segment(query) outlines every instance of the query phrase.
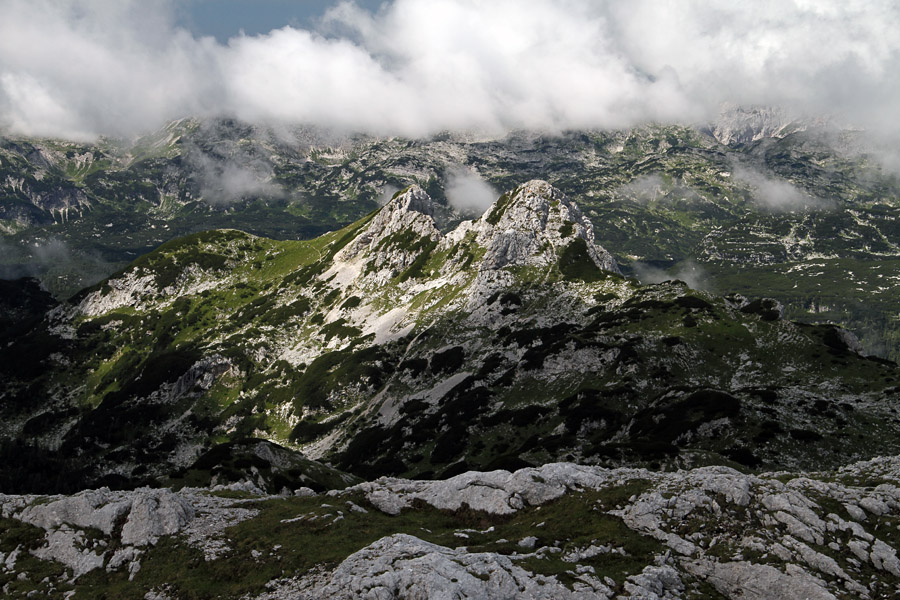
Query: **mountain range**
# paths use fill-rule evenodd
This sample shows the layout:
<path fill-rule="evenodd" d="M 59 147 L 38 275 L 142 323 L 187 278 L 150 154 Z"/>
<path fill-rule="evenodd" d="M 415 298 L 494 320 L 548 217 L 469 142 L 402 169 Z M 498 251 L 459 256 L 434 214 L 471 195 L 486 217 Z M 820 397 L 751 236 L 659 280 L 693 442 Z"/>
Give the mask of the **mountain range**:
<path fill-rule="evenodd" d="M 545 179 L 580 204 L 601 243 L 608 247 L 624 272 L 650 282 L 680 277 L 696 287 L 724 294 L 735 292 L 752 298 L 773 297 L 782 302 L 789 318 L 810 322 L 835 322 L 853 330 L 868 352 L 897 360 L 897 230 L 897 199 L 900 189 L 890 149 L 873 144 L 867 132 L 838 128 L 824 120 L 793 121 L 776 110 L 734 108 L 708 127 L 646 126 L 620 132 L 566 132 L 554 135 L 518 132 L 499 139 L 449 133 L 426 140 L 339 135 L 312 129 L 277 130 L 228 120 L 175 122 L 163 130 L 130 143 L 102 140 L 91 145 L 53 140 L 4 139 L 0 145 L 0 225 L 5 233 L 2 271 L 8 277 L 37 274 L 52 293 L 62 299 L 105 277 L 160 244 L 185 234 L 217 228 L 235 228 L 275 239 L 310 238 L 351 223 L 384 203 L 392 192 L 416 183 L 433 197 L 440 230 L 478 214 L 501 192 L 534 178 Z M 454 202 L 454 179 L 476 178 L 496 189 L 476 207 Z"/>

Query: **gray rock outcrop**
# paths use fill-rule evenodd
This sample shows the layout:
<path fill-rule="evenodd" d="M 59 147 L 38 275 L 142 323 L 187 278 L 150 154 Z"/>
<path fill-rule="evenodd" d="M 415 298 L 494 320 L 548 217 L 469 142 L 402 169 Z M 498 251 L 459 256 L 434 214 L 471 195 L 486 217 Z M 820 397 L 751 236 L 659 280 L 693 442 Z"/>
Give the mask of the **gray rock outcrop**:
<path fill-rule="evenodd" d="M 386 253 L 380 251 L 386 240 L 399 234 L 413 235 L 436 240 L 442 237 L 433 220 L 434 208 L 431 198 L 418 185 L 413 185 L 395 196 L 390 202 L 377 213 L 358 236 L 344 249 L 338 254 L 337 259 L 343 261 L 349 261 L 366 251 L 372 258 L 374 269 L 393 268 L 396 272 L 409 265 L 415 259 L 415 254 L 404 248 L 391 247 Z"/>
<path fill-rule="evenodd" d="M 47 503 L 22 501 L 20 496 L 0 496 L 2 514 L 45 530 L 44 545 L 32 552 L 37 558 L 56 561 L 71 569 L 74 579 L 90 571 L 105 566 L 115 569 L 127 564 L 133 573 L 139 568 L 137 561 L 140 551 L 134 548 L 156 544 L 161 536 L 174 534 L 182 530 L 196 515 L 191 502 L 167 489 L 141 489 L 129 492 L 113 492 L 106 488 L 89 490 L 67 497 L 56 497 Z M 101 531 L 107 538 L 116 538 L 122 547 L 110 556 L 106 550 L 107 542 L 94 540 L 87 532 L 92 529 Z"/>
<path fill-rule="evenodd" d="M 34 525 L 46 530 L 57 528 L 64 524 L 72 525 L 82 529 L 90 527 L 98 529 L 107 535 L 111 534 L 117 521 L 131 509 L 131 498 L 112 492 L 107 487 L 96 490 L 90 490 L 68 497 L 63 497 L 45 504 L 35 504 L 24 509 L 17 517 L 21 521 Z"/>
<path fill-rule="evenodd" d="M 488 248 L 481 267 L 488 270 L 502 268 L 509 265 L 526 266 L 545 266 L 557 263 L 559 251 L 578 240 L 584 241 L 587 254 L 599 269 L 618 273 L 619 269 L 614 259 L 607 251 L 596 244 L 593 225 L 575 204 L 560 191 L 544 180 L 532 180 L 520 186 L 509 195 L 497 201 L 472 227 L 478 232 L 478 242 Z"/>
<path fill-rule="evenodd" d="M 596 581 L 596 587 L 580 586 L 579 590 L 569 589 L 554 578 L 532 574 L 512 562 L 508 557 L 493 553 L 471 553 L 430 543 L 406 534 L 397 534 L 379 540 L 347 558 L 334 572 L 329 583 L 308 593 L 307 598 L 355 599 L 362 598 L 380 599 L 401 598 L 408 600 L 507 599 L 516 598 L 528 598 L 539 600 L 609 599 L 613 592 L 601 582 Z"/>
<path fill-rule="evenodd" d="M 725 105 L 715 122 L 707 126 L 704 131 L 721 143 L 726 145 L 735 144 L 744 144 L 770 137 L 782 137 L 792 132 L 806 129 L 806 125 L 794 121 L 783 109 L 764 106 L 755 106 L 745 107 L 730 105 Z"/>
<path fill-rule="evenodd" d="M 523 469 L 513 473 L 502 470 L 487 472 L 467 472 L 446 480 L 430 481 L 419 481 L 390 478 L 383 478 L 351 487 L 348 491 L 362 491 L 372 504 L 388 514 L 396 514 L 410 506 L 414 500 L 421 500 L 441 510 L 456 510 L 465 505 L 474 510 L 500 515 L 513 513 L 524 507 L 540 505 L 560 497 L 570 489 L 588 488 L 597 489 L 626 477 L 654 477 L 650 472 L 642 469 L 621 469 L 614 471 L 565 463 L 554 463 L 540 467 Z"/>
<path fill-rule="evenodd" d="M 832 599 L 848 593 L 861 598 L 873 597 L 866 573 L 875 569 L 879 583 L 900 591 L 900 559 L 886 537 L 871 529 L 876 520 L 900 514 L 900 488 L 887 482 L 869 490 L 802 476 L 785 483 L 774 477 L 747 475 L 726 467 L 704 467 L 685 472 L 661 473 L 637 469 L 607 469 L 562 463 L 514 472 L 466 473 L 444 481 L 413 481 L 385 478 L 350 488 L 365 494 L 368 501 L 387 514 L 399 514 L 421 501 L 441 510 L 456 510 L 463 507 L 502 516 L 551 501 L 565 494 L 614 487 L 630 481 L 646 481 L 647 489 L 608 514 L 618 516 L 633 531 L 655 538 L 672 552 L 674 572 L 707 582 L 726 597 L 737 599 L 791 598 Z M 869 477 L 868 472 L 896 481 L 900 459 L 877 459 L 842 469 L 843 477 Z M 566 554 L 567 560 L 577 562 L 604 550 L 591 548 Z M 847 506 L 845 518 L 822 508 L 825 502 Z M 775 558 L 781 566 L 747 559 L 758 555 Z M 643 585 L 650 593 L 634 597 L 662 598 L 654 586 Z M 666 593 L 678 593 L 673 582 Z M 750 514 L 757 525 L 748 528 Z M 708 524 L 716 524 L 708 534 L 704 530 Z M 636 591 L 639 580 L 629 581 Z"/>
<path fill-rule="evenodd" d="M 900 458 L 890 457 L 854 464 L 835 473 L 750 475 L 720 465 L 676 472 L 653 472 L 641 469 L 611 469 L 560 463 L 516 471 L 468 472 L 444 481 L 415 481 L 385 477 L 304 501 L 304 513 L 279 520 L 283 527 L 316 526 L 317 535 L 337 535 L 341 525 L 353 519 L 379 519 L 373 509 L 397 516 L 397 523 L 408 523 L 406 512 L 434 509 L 484 515 L 499 528 L 513 518 L 516 538 L 500 539 L 494 527 L 444 531 L 432 542 L 403 532 L 384 536 L 344 558 L 334 570 L 321 566 L 302 575 L 270 581 L 260 599 L 335 598 L 417 599 L 422 598 L 527 598 L 672 600 L 694 596 L 704 586 L 731 600 L 889 598 L 900 594 L 900 567 L 895 534 L 900 513 Z M 3 517 L 24 521 L 46 530 L 42 545 L 29 551 L 35 557 L 65 565 L 68 581 L 99 568 L 135 576 L 152 553 L 147 549 L 164 536 L 179 536 L 188 547 L 201 551 L 206 563 L 236 556 L 228 529 L 269 509 L 270 498 L 226 498 L 195 490 L 139 490 L 115 493 L 103 488 L 66 497 L 0 496 Z M 617 522 L 631 532 L 612 539 L 593 537 L 576 544 L 552 530 L 553 504 L 569 494 L 586 501 L 589 512 Z M 0 572 L 14 575 L 26 551 L 21 547 L 0 555 Z M 282 560 L 281 540 L 266 550 L 252 549 L 252 560 Z M 600 572 L 600 565 L 641 560 L 615 579 Z M 567 576 L 551 576 L 540 569 L 560 560 Z M 533 528 L 520 530 L 522 511 Z M 276 502 L 302 501 L 284 498 Z"/>
<path fill-rule="evenodd" d="M 154 545 L 161 536 L 174 534 L 182 529 L 194 516 L 194 509 L 188 502 L 168 490 L 149 490 L 136 496 L 132 502 L 128 518 L 122 529 L 121 536 L 122 543 L 135 546 Z"/>

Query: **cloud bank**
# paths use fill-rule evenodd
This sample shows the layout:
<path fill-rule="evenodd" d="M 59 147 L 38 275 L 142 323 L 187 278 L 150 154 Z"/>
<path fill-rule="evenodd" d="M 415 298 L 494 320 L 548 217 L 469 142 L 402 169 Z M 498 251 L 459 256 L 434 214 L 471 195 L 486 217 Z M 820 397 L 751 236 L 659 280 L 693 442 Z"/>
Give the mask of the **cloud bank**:
<path fill-rule="evenodd" d="M 548 130 L 627 127 L 643 121 L 696 122 L 714 117 L 721 103 L 778 105 L 800 114 L 829 114 L 862 127 L 898 128 L 900 111 L 900 5 L 890 0 L 664 1 L 536 0 L 393 0 L 373 14 L 345 1 L 326 13 L 313 31 L 288 27 L 257 36 L 238 36 L 221 45 L 212 38 L 198 38 L 174 25 L 175 4 L 168 0 L 0 0 L 0 127 L 17 134 L 86 138 L 101 135 L 130 136 L 179 117 L 225 115 L 256 122 L 302 123 L 377 134 L 419 136 L 446 130 L 504 131 L 513 127 Z"/>

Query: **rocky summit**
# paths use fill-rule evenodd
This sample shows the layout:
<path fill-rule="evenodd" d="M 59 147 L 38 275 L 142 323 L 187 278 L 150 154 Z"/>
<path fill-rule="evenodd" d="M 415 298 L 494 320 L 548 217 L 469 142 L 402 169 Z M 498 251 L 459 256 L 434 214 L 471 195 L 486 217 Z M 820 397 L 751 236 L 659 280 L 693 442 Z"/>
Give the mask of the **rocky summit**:
<path fill-rule="evenodd" d="M 34 300 L 8 309 L 24 316 L 0 346 L 1 490 L 0 580 L 6 593 L 85 597 L 384 598 L 889 598 L 899 592 L 900 475 L 893 455 L 900 454 L 900 372 L 894 362 L 864 354 L 856 338 L 843 328 L 789 321 L 777 300 L 700 292 L 675 279 L 647 286 L 624 276 L 612 254 L 597 243 L 594 225 L 570 198 L 545 181 L 531 180 L 507 191 L 477 219 L 444 223 L 439 205 L 418 185 L 399 190 L 385 205 L 341 230 L 307 241 L 277 241 L 233 230 L 209 231 L 170 241 L 63 303 L 24 280 Z"/>

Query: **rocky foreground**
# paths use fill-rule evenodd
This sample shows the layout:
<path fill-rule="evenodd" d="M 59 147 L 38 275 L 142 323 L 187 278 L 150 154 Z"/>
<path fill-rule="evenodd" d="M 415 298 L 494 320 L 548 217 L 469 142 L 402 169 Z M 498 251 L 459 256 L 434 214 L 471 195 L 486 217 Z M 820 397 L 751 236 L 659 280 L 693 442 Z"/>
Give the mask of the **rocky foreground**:
<path fill-rule="evenodd" d="M 266 496 L 248 482 L 207 489 L 92 490 L 69 496 L 1 496 L 0 580 L 4 597 L 233 598 L 630 598 L 653 599 L 698 598 L 769 599 L 896 598 L 900 592 L 900 457 L 861 462 L 831 473 L 747 475 L 726 467 L 707 467 L 671 473 L 634 469 L 608 469 L 558 463 L 515 471 L 469 472 L 441 482 L 387 478 L 321 494 L 304 487 L 290 495 Z"/>

